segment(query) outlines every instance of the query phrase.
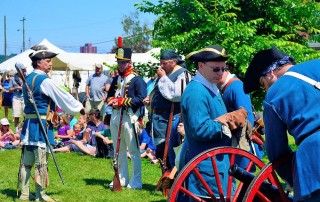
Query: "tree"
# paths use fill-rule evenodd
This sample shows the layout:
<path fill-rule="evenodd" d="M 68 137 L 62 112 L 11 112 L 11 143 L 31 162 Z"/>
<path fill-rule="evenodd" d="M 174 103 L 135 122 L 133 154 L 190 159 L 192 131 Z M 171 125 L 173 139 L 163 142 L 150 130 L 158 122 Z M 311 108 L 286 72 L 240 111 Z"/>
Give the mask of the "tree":
<path fill-rule="evenodd" d="M 123 38 L 123 43 L 124 47 L 129 47 L 131 48 L 133 52 L 142 53 L 148 51 L 150 48 L 150 41 L 152 36 L 152 32 L 148 27 L 147 23 L 142 23 L 144 24 L 140 25 L 141 23 L 139 19 L 139 14 L 137 10 L 136 12 L 125 15 L 122 21 L 123 29 L 124 33 Z M 115 38 L 115 47 L 114 45 L 111 52 L 115 53 L 118 46 L 117 38 Z"/>
<path fill-rule="evenodd" d="M 308 37 L 311 36 L 314 41 L 320 41 L 320 24 L 319 17 L 320 5 L 314 1 L 308 0 L 279 0 L 275 1 L 255 0 L 181 0 L 169 1 L 159 0 L 158 4 L 156 5 L 146 0 L 135 5 L 141 12 L 152 13 L 159 16 L 154 25 L 152 45 L 165 49 L 170 48 L 177 49 L 180 54 L 186 54 L 206 46 L 217 44 L 221 45 L 228 51 L 229 57 L 229 61 L 234 67 L 233 72 L 242 77 L 251 59 L 256 52 L 263 49 L 269 48 L 273 45 L 293 56 L 299 62 L 320 57 L 320 53 L 308 47 Z M 252 95 L 256 108 L 261 107 L 262 91 Z M 194 71 L 193 63 L 187 66 Z"/>

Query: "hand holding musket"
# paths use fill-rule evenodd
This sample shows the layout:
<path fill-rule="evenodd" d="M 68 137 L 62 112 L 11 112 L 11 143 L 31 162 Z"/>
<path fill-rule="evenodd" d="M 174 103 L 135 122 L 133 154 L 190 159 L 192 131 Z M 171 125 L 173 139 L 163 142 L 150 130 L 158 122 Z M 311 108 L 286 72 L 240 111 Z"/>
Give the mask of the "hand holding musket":
<path fill-rule="evenodd" d="M 62 182 L 62 184 L 64 184 L 64 180 L 61 173 L 60 169 L 58 165 L 55 157 L 51 146 L 47 136 L 47 133 L 42 122 L 39 112 L 34 99 L 33 94 L 28 85 L 22 72 L 21 67 L 19 63 L 16 63 L 15 66 L 17 72 L 22 80 L 25 87 L 27 91 L 29 100 L 32 104 L 34 108 L 35 112 L 42 130 L 45 139 L 46 145 L 49 149 L 54 162 L 61 180 Z"/>

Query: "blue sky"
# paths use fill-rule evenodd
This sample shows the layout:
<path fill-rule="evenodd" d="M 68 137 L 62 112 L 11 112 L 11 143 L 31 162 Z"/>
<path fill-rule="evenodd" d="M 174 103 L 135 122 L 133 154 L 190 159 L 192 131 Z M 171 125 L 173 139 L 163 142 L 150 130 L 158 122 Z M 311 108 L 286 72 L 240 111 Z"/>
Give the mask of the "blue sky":
<path fill-rule="evenodd" d="M 142 2 L 142 0 L 50 0 L 0 0 L 0 54 L 4 54 L 4 16 L 6 16 L 7 55 L 21 52 L 23 41 L 23 34 L 22 30 L 23 26 L 22 19 L 25 18 L 25 46 L 27 50 L 31 46 L 40 42 L 45 38 L 63 50 L 70 52 L 79 52 L 81 46 L 87 43 L 91 43 L 98 48 L 98 53 L 105 53 L 111 50 L 114 43 L 114 38 L 123 35 L 123 31 L 121 23 L 124 16 L 136 11 L 134 4 L 137 2 Z M 151 27 L 154 20 L 155 16 L 151 14 L 140 13 L 140 21 L 145 22 Z M 157 0 L 150 0 L 156 4 Z"/>

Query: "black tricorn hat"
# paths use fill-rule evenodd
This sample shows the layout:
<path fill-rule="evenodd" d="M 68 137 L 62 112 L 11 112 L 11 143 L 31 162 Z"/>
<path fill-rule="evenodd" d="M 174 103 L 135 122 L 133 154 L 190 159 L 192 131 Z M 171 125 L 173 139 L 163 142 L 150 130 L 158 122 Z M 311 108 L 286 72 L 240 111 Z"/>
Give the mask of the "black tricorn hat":
<path fill-rule="evenodd" d="M 265 70 L 271 65 L 275 62 L 289 55 L 279 50 L 275 47 L 273 46 L 272 48 L 264 50 L 262 50 L 256 53 L 249 65 L 245 74 L 244 79 L 244 90 L 246 94 L 254 91 L 259 89 L 259 80 Z"/>
<path fill-rule="evenodd" d="M 29 54 L 29 56 L 32 61 L 44 59 L 51 58 L 55 57 L 55 56 L 59 54 L 57 53 L 56 53 L 46 50 L 38 50 L 36 51 L 35 51 Z"/>
<path fill-rule="evenodd" d="M 118 48 L 116 52 L 116 56 L 115 56 L 117 59 L 117 61 L 130 61 L 132 56 L 132 52 L 131 48 Z"/>
<path fill-rule="evenodd" d="M 214 46 L 209 46 L 201 49 L 197 51 L 194 51 L 190 53 L 186 56 L 186 59 L 190 59 L 191 61 L 198 62 L 218 61 L 225 61 L 228 59 L 228 55 L 226 53 L 225 49 L 220 46 L 216 45 L 212 45 Z"/>

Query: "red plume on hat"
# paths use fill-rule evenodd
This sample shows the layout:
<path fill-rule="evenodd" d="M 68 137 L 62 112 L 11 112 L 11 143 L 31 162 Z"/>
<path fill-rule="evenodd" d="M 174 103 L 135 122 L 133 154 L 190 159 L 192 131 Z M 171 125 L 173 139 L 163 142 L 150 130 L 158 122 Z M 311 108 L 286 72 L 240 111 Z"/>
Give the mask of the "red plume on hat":
<path fill-rule="evenodd" d="M 119 60 L 122 61 L 120 60 L 124 61 L 128 61 L 131 60 L 132 52 L 133 51 L 129 48 L 123 48 L 123 41 L 121 36 L 119 36 L 118 39 L 118 48 L 116 52 L 116 56 L 115 56 L 119 62 Z"/>
<path fill-rule="evenodd" d="M 123 47 L 123 41 L 121 36 L 119 36 L 118 39 L 118 47 L 121 48 Z"/>

